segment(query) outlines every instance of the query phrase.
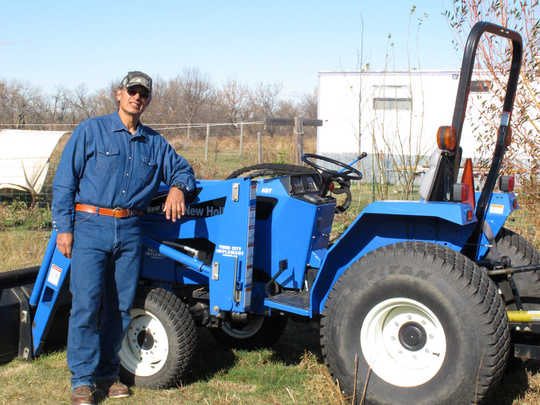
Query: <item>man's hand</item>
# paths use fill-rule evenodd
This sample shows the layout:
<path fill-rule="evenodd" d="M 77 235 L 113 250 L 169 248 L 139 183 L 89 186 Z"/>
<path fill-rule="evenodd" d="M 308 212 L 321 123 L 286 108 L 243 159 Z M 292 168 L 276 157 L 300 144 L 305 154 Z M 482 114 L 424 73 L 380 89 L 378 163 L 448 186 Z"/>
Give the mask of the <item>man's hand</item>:
<path fill-rule="evenodd" d="M 185 204 L 184 195 L 183 191 L 175 187 L 171 187 L 168 194 L 163 210 L 165 213 L 166 219 L 171 220 L 174 222 L 178 219 L 185 214 Z"/>
<path fill-rule="evenodd" d="M 58 233 L 56 241 L 57 247 L 62 254 L 67 258 L 71 258 L 73 242 L 73 234 L 71 233 Z"/>

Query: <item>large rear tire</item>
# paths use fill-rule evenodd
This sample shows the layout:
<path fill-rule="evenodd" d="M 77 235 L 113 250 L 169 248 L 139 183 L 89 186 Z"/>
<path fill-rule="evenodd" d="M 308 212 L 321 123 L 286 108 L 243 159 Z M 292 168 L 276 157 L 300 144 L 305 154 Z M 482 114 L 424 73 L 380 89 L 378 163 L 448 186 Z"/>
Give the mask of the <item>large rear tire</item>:
<path fill-rule="evenodd" d="M 419 242 L 407 242 L 383 247 L 363 257 L 348 268 L 334 286 L 326 302 L 321 325 L 321 340 L 323 355 L 332 373 L 346 394 L 351 396 L 356 389 L 358 404 L 366 385 L 365 404 L 472 404 L 481 402 L 502 376 L 509 352 L 509 333 L 504 304 L 493 281 L 477 266 L 463 255 L 442 246 Z M 355 358 L 357 358 L 357 372 L 355 376 Z"/>
<path fill-rule="evenodd" d="M 126 384 L 152 388 L 161 388 L 173 386 L 178 382 L 187 370 L 192 360 L 197 344 L 198 338 L 194 322 L 188 308 L 180 299 L 170 292 L 160 288 L 142 290 L 138 292 L 131 312 L 131 320 L 120 351 L 120 358 L 121 362 L 120 377 Z"/>

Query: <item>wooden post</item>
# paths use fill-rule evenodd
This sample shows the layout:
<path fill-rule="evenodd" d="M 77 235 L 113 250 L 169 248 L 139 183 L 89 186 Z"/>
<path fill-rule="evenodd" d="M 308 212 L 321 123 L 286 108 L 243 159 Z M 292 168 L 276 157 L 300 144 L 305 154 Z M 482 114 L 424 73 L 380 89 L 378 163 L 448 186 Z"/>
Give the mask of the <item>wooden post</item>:
<path fill-rule="evenodd" d="M 303 154 L 303 140 L 304 132 L 303 117 L 294 117 L 294 122 L 295 148 L 295 164 L 301 164 L 301 158 Z"/>
<path fill-rule="evenodd" d="M 303 154 L 303 144 L 304 126 L 311 126 L 318 127 L 323 125 L 322 120 L 312 119 L 304 119 L 301 117 L 295 117 L 294 119 L 286 118 L 265 118 L 265 128 L 269 127 L 273 125 L 288 126 L 294 125 L 294 134 L 296 135 L 294 157 L 295 163 L 298 164 L 301 162 L 301 157 Z"/>
<path fill-rule="evenodd" d="M 259 164 L 262 163 L 262 136 L 260 131 L 258 131 L 257 134 L 258 153 L 258 162 Z"/>
<path fill-rule="evenodd" d="M 239 155 L 242 155 L 243 153 L 243 143 L 244 129 L 244 125 L 242 122 L 240 125 L 240 134 L 239 151 Z"/>
<path fill-rule="evenodd" d="M 208 151 L 209 147 L 210 129 L 210 124 L 207 124 L 206 129 L 205 149 L 205 161 L 208 161 Z"/>

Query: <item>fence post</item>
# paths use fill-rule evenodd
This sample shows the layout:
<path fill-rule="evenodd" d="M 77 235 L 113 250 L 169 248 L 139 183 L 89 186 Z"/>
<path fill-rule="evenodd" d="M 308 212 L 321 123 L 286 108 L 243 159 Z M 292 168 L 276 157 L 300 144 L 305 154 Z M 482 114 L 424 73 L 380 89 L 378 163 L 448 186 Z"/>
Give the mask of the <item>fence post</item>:
<path fill-rule="evenodd" d="M 257 134 L 258 153 L 258 162 L 259 164 L 262 163 L 262 136 L 260 131 L 258 131 Z"/>
<path fill-rule="evenodd" d="M 239 151 L 239 155 L 242 155 L 243 153 L 243 143 L 244 129 L 244 125 L 242 122 L 240 125 L 240 134 Z"/>
<path fill-rule="evenodd" d="M 296 147 L 295 148 L 295 164 L 301 164 L 301 158 L 303 154 L 304 127 L 303 122 L 303 117 L 294 117 L 294 127 L 295 143 Z"/>
<path fill-rule="evenodd" d="M 205 161 L 208 161 L 208 151 L 209 147 L 210 129 L 210 124 L 207 124 L 206 126 L 206 130 L 205 149 Z"/>

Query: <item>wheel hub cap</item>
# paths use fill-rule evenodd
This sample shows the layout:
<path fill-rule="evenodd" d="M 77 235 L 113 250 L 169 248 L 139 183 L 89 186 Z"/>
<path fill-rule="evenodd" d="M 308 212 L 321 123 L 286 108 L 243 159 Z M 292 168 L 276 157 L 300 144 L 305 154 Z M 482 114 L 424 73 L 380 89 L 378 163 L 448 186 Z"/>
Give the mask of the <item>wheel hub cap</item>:
<path fill-rule="evenodd" d="M 408 350 L 412 351 L 416 351 L 420 350 L 425 346 L 427 339 L 426 331 L 421 325 L 415 322 L 409 322 L 401 326 L 398 334 L 401 345 Z"/>
<path fill-rule="evenodd" d="M 367 314 L 363 321 L 360 333 L 360 342 L 363 356 L 374 372 L 382 379 L 390 384 L 401 387 L 414 387 L 424 384 L 433 378 L 439 371 L 443 364 L 446 353 L 446 337 L 443 326 L 437 317 L 430 309 L 420 302 L 409 298 L 397 297 L 384 300 L 372 308 Z"/>
<path fill-rule="evenodd" d="M 167 333 L 163 325 L 155 315 L 139 308 L 135 308 L 130 311 L 132 319 L 129 325 L 120 350 L 120 360 L 122 365 L 133 374 L 144 377 L 153 375 L 159 371 L 164 365 L 168 356 L 168 340 Z"/>
<path fill-rule="evenodd" d="M 137 338 L 137 342 L 139 346 L 140 346 L 142 350 L 149 350 L 153 347 L 154 343 L 154 339 L 151 333 L 150 333 L 145 329 L 138 334 Z"/>

